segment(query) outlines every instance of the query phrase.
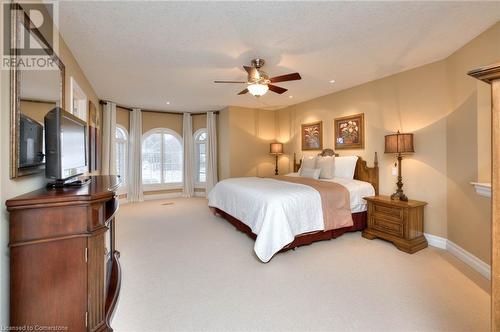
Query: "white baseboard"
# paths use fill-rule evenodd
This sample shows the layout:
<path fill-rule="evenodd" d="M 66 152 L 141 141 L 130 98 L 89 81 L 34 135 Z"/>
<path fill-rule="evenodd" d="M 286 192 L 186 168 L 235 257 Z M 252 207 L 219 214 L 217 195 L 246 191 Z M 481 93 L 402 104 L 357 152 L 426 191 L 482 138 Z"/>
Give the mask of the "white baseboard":
<path fill-rule="evenodd" d="M 486 263 L 461 247 L 451 241 L 448 240 L 446 249 L 452 254 L 475 270 L 488 279 L 491 280 L 491 266 Z"/>
<path fill-rule="evenodd" d="M 424 233 L 424 235 L 429 245 L 435 247 L 442 249 L 446 249 L 447 239 L 441 237 L 426 233 Z"/>
<path fill-rule="evenodd" d="M 172 193 L 155 194 L 143 195 L 143 197 L 144 201 L 157 200 L 174 198 L 178 198 L 182 197 L 182 193 L 180 192 L 174 192 Z M 121 198 L 120 197 L 119 202 L 121 205 L 126 204 L 130 203 L 129 202 L 127 198 Z M 205 197 L 205 192 L 195 192 L 193 197 Z"/>
<path fill-rule="evenodd" d="M 154 200 L 167 199 L 174 198 L 178 198 L 182 197 L 182 193 L 180 192 L 174 192 L 170 193 L 156 194 L 144 195 L 144 201 Z"/>
<path fill-rule="evenodd" d="M 491 266 L 484 262 L 480 259 L 456 244 L 449 240 L 445 238 L 426 233 L 424 235 L 427 240 L 429 245 L 435 247 L 446 250 L 453 255 L 491 281 Z"/>

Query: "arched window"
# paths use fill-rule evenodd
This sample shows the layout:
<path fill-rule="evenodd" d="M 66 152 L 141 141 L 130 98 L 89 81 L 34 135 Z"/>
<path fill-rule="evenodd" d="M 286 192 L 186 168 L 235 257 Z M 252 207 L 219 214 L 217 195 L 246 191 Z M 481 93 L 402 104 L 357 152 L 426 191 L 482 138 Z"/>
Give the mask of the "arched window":
<path fill-rule="evenodd" d="M 115 135 L 116 139 L 116 168 L 117 175 L 120 175 L 123 184 L 125 184 L 127 180 L 127 171 L 128 149 L 128 138 L 127 131 L 124 127 L 120 125 L 116 125 Z"/>
<path fill-rule="evenodd" d="M 206 182 L 206 160 L 207 138 L 207 132 L 206 128 L 201 128 L 195 132 L 194 136 L 195 154 L 195 166 L 196 170 L 195 175 L 195 181 L 198 185 Z"/>
<path fill-rule="evenodd" d="M 147 185 L 166 186 L 180 184 L 183 182 L 183 150 L 181 137 L 175 132 L 169 129 L 163 128 L 158 128 L 149 131 L 143 135 L 142 150 L 142 174 L 143 184 Z"/>

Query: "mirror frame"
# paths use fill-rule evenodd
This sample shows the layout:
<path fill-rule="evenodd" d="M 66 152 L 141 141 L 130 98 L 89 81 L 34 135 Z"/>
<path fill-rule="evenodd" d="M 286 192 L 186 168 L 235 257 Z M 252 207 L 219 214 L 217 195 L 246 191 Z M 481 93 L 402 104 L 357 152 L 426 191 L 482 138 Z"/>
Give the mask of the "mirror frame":
<path fill-rule="evenodd" d="M 46 165 L 42 165 L 27 169 L 19 169 L 20 115 L 20 80 L 18 70 L 15 65 L 10 68 L 10 177 L 11 179 L 29 175 L 43 173 Z M 22 10 L 12 10 L 10 16 L 11 22 L 11 39 L 10 43 L 11 47 L 10 54 L 11 58 L 17 62 L 18 55 L 17 48 L 18 27 L 22 24 L 32 33 L 44 43 L 50 50 L 49 55 L 57 65 L 61 76 L 60 91 L 60 107 L 65 108 L 65 67 L 62 61 L 55 53 L 52 47 L 38 29 L 35 28 L 28 15 Z M 20 7 L 19 4 L 12 4 Z"/>

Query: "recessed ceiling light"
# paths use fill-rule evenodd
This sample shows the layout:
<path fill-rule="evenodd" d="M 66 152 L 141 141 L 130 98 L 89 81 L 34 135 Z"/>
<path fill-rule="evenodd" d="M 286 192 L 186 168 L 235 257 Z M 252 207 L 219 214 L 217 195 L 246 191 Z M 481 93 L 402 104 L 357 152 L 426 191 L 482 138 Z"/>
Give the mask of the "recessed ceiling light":
<path fill-rule="evenodd" d="M 170 105 L 170 102 L 168 101 L 165 103 L 168 105 Z"/>
<path fill-rule="evenodd" d="M 291 96 L 290 94 L 289 98 L 293 98 L 292 94 Z"/>
<path fill-rule="evenodd" d="M 335 84 L 335 80 L 333 79 L 328 82 L 333 84 L 334 82 Z"/>

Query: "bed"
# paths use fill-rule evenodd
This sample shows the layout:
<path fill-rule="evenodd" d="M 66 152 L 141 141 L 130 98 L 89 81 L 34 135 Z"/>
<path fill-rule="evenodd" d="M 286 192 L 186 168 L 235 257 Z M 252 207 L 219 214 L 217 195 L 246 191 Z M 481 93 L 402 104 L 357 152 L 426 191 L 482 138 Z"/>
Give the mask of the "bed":
<path fill-rule="evenodd" d="M 209 206 L 215 214 L 224 218 L 239 230 L 245 233 L 255 240 L 254 250 L 258 258 L 263 262 L 267 262 L 278 252 L 284 251 L 314 242 L 335 238 L 347 232 L 358 231 L 366 228 L 366 203 L 362 198 L 378 194 L 378 161 L 375 153 L 374 166 L 368 167 L 366 161 L 359 157 L 356 162 L 353 179 L 335 178 L 331 179 L 309 180 L 300 179 L 297 173 L 301 165 L 294 156 L 294 172 L 281 177 L 265 178 L 250 177 L 226 179 L 218 183 L 208 195 Z M 337 197 L 330 192 L 323 192 L 323 188 L 329 188 L 341 187 L 348 199 L 348 210 L 343 210 L 344 215 L 349 213 L 349 219 L 353 222 L 347 222 L 336 216 L 332 219 L 329 214 L 330 207 L 336 204 Z M 318 156 L 339 156 L 330 149 L 325 149 Z M 337 220 L 337 225 L 326 225 L 327 215 L 332 220 Z M 331 196 L 329 201 L 325 200 L 327 196 Z"/>

